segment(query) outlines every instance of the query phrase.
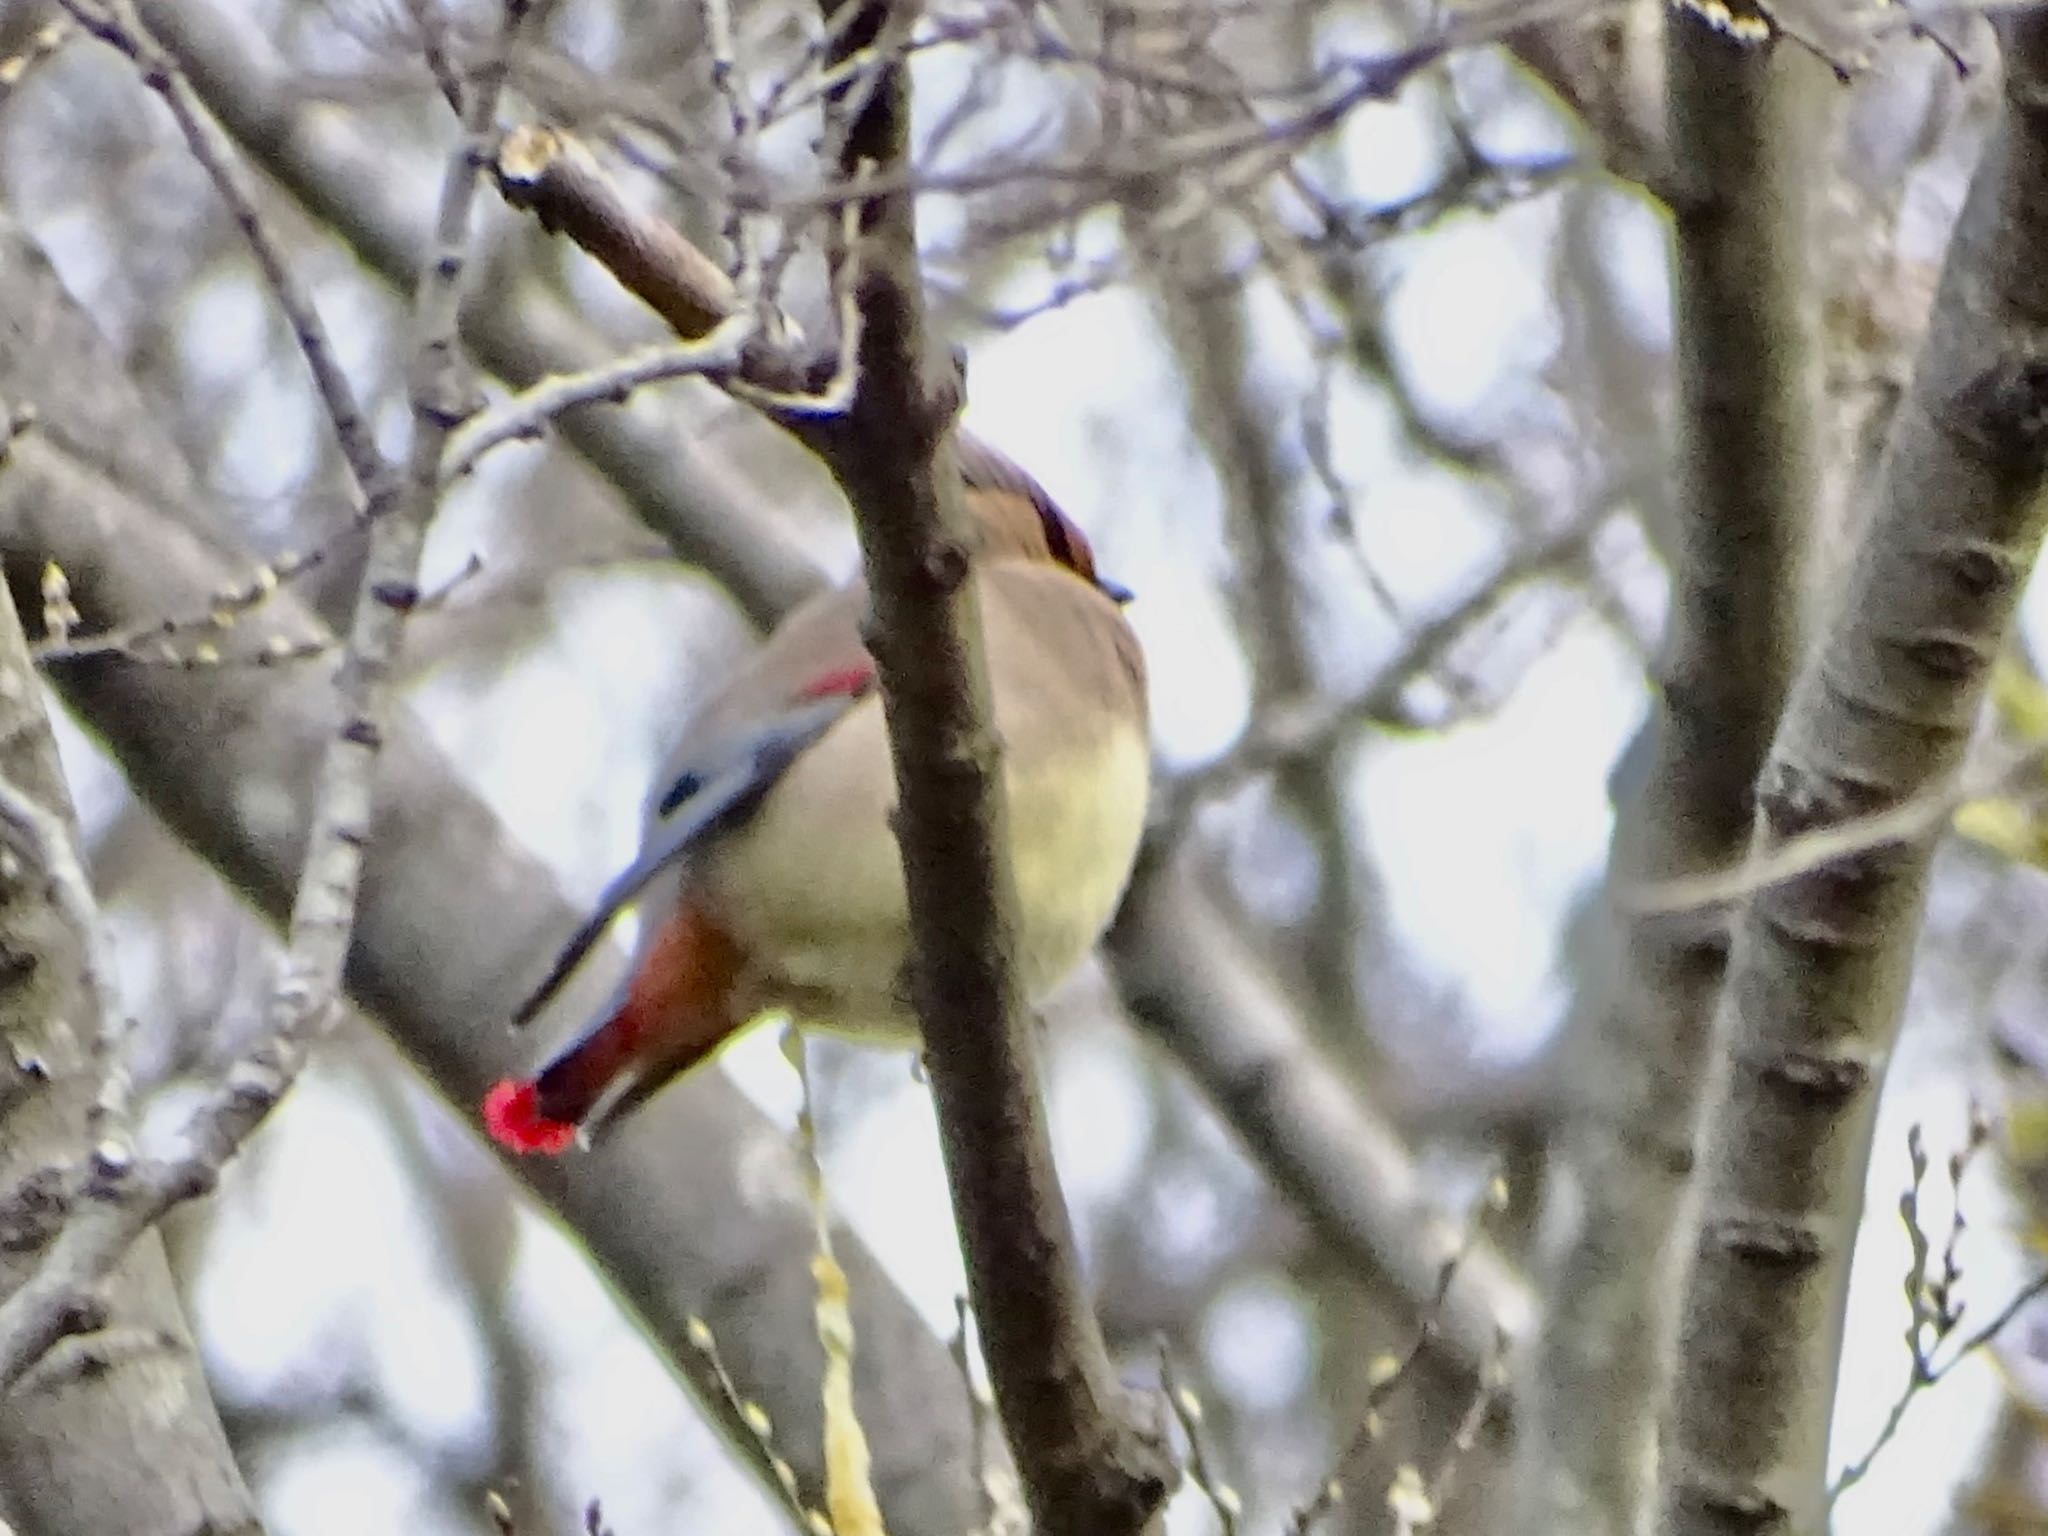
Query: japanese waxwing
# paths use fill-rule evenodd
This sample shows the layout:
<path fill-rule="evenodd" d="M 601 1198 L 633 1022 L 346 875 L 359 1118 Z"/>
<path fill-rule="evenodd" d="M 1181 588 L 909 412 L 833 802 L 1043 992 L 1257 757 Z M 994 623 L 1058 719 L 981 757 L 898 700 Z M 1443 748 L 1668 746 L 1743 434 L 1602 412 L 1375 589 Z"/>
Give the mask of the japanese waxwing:
<path fill-rule="evenodd" d="M 910 946 L 899 850 L 889 822 L 896 794 L 873 661 L 860 639 L 868 600 L 859 584 L 818 596 L 789 615 L 694 720 L 648 796 L 640 855 L 609 887 L 516 1020 L 525 1023 L 551 999 L 628 905 L 642 916 L 630 972 L 605 1010 L 532 1078 L 500 1081 L 483 1103 L 492 1139 L 513 1152 L 557 1153 L 591 1138 L 769 1011 L 785 1011 L 801 1023 L 887 1043 L 914 1044 L 916 1029 L 903 981 Z M 1087 539 L 1020 468 L 962 434 L 958 453 L 973 527 L 969 569 L 979 598 L 1019 899 L 1017 959 L 1026 996 L 1038 1000 L 1078 963 L 1109 923 L 1129 876 L 1146 814 L 1149 751 L 1143 659 L 1120 608 L 1130 594 L 1097 575 Z"/>

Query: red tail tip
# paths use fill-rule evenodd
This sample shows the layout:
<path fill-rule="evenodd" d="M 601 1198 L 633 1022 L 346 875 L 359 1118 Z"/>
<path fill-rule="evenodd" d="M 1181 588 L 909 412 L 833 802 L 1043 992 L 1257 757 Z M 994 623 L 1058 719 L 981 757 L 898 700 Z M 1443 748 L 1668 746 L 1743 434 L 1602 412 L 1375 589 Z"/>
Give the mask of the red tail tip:
<path fill-rule="evenodd" d="M 577 1130 L 573 1123 L 547 1118 L 539 1109 L 537 1087 L 532 1080 L 508 1079 L 495 1083 L 484 1099 L 482 1109 L 484 1124 L 491 1139 L 511 1153 L 559 1155 L 575 1142 Z"/>

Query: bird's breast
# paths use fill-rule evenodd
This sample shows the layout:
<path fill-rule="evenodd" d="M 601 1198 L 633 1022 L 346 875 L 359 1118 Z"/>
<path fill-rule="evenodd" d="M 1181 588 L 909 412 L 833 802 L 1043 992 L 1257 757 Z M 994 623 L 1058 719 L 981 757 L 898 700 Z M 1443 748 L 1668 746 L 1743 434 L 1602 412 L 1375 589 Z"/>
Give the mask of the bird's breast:
<path fill-rule="evenodd" d="M 889 821 L 896 797 L 879 701 L 857 707 L 780 778 L 747 822 L 719 838 L 691 879 L 698 896 L 750 953 L 750 1001 L 761 1007 L 783 1007 L 821 1026 L 869 1036 L 906 1036 L 915 1028 L 901 987 L 908 951 L 908 925 L 899 849 Z M 1096 731 L 1059 733 L 1048 739 L 1006 727 L 1002 692 L 997 693 L 1012 857 L 1018 892 L 1018 962 L 1025 993 L 1035 1002 L 1067 975 L 1100 937 L 1120 899 L 1144 824 L 1148 786 L 1148 747 L 1139 721 L 1113 721 Z"/>

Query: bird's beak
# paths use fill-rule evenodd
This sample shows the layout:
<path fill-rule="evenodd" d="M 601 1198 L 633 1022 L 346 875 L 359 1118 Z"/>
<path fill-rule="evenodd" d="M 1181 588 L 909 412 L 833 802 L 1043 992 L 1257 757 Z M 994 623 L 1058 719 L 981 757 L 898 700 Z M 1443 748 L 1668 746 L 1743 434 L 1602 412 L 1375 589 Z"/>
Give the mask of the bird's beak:
<path fill-rule="evenodd" d="M 1097 576 L 1096 584 L 1099 589 L 1115 603 L 1120 606 L 1126 605 L 1134 599 L 1135 593 L 1130 589 L 1117 582 Z"/>
<path fill-rule="evenodd" d="M 620 1073 L 579 1123 L 577 1140 L 580 1150 L 591 1151 L 624 1116 L 650 1096 L 656 1084 L 648 1084 L 645 1064 L 633 1064 Z"/>

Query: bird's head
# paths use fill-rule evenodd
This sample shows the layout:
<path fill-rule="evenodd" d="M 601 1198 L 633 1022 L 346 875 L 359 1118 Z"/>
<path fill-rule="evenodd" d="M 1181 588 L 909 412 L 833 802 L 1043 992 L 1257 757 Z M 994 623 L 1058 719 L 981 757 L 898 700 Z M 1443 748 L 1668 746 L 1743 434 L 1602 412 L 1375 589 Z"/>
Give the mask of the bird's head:
<path fill-rule="evenodd" d="M 968 508 L 977 529 L 976 553 L 985 557 L 1043 560 L 1065 567 L 1120 604 L 1130 601 L 1133 594 L 1125 587 L 1103 577 L 1097 570 L 1092 545 L 1081 529 L 1028 474 L 987 445 L 963 436 L 959 448 L 959 465 L 968 493 Z"/>

